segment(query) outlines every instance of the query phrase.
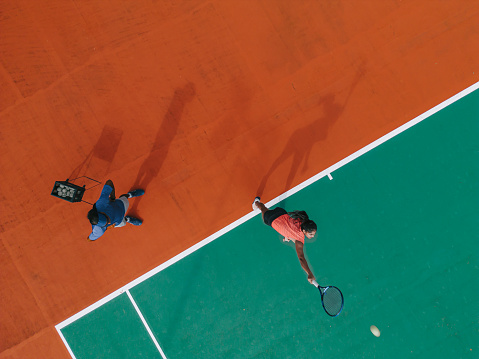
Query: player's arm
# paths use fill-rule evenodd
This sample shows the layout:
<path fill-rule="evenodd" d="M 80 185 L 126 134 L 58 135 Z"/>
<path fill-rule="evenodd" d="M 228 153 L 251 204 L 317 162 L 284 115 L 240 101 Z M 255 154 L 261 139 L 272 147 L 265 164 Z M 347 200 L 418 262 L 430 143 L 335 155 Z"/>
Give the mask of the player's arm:
<path fill-rule="evenodd" d="M 110 179 L 106 181 L 105 185 L 107 185 L 111 187 L 112 188 L 112 192 L 110 194 L 109 199 L 112 201 L 114 201 L 116 197 L 115 194 L 115 188 L 112 181 Z"/>
<path fill-rule="evenodd" d="M 308 276 L 308 280 L 311 284 L 315 278 L 313 274 L 310 269 L 306 259 L 304 255 L 304 244 L 298 240 L 299 241 L 295 241 L 295 246 L 296 250 L 301 266 Z"/>
<path fill-rule="evenodd" d="M 94 241 L 101 237 L 104 234 L 106 230 L 105 228 L 98 226 L 94 225 L 96 226 L 93 226 L 91 234 L 87 237 L 90 241 Z"/>

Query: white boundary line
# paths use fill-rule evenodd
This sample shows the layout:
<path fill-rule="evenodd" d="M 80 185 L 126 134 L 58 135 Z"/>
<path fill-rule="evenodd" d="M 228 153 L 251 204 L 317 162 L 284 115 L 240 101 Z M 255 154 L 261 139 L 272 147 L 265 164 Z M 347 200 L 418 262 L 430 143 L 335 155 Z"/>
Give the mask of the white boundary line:
<path fill-rule="evenodd" d="M 357 151 L 328 168 L 270 201 L 265 205 L 273 206 L 292 195 L 296 193 L 325 176 L 331 176 L 332 172 L 344 166 L 355 159 L 361 156 L 394 137 L 436 113 L 455 102 L 471 93 L 479 88 L 479 81 L 469 87 L 441 103 L 417 117 Z M 244 216 L 177 255 L 119 289 L 60 323 L 55 326 L 71 355 L 75 358 L 60 330 L 120 295 L 163 270 L 201 248 L 240 225 L 254 217 L 258 212 L 252 211 Z"/>
<path fill-rule="evenodd" d="M 163 359 L 167 359 L 157 340 L 154 335 L 146 321 L 130 292 L 127 290 L 126 292 L 137 313 L 144 325 L 147 331 L 155 345 L 161 355 Z"/>

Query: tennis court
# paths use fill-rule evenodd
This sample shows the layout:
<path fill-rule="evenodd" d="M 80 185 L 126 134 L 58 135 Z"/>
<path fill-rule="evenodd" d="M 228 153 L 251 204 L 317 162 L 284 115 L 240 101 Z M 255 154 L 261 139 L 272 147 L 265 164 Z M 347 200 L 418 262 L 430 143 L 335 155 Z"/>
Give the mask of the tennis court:
<path fill-rule="evenodd" d="M 3 2 L 0 24 L 0 259 L 0 359 L 63 359 L 87 357 L 186 357 L 330 357 L 414 355 L 426 357 L 454 352 L 454 357 L 479 357 L 472 343 L 477 342 L 477 237 L 473 234 L 477 175 L 474 158 L 477 129 L 458 111 L 442 125 L 426 111 L 479 82 L 479 2 L 450 0 L 432 2 L 411 0 L 321 1 L 242 0 L 84 1 L 47 0 Z M 331 320 L 321 308 L 318 290 L 307 283 L 293 248 L 287 246 L 250 211 L 254 195 L 290 210 L 305 209 L 320 226 L 319 239 L 306 245 L 306 254 L 321 285 L 334 284 L 343 290 L 347 304 L 339 317 Z M 51 195 L 54 183 L 68 179 L 87 188 L 83 201 L 96 202 L 103 182 L 113 180 L 118 195 L 137 187 L 145 190 L 145 195 L 131 201 L 128 214 L 143 219 L 143 226 L 111 230 L 97 242 L 86 239 L 92 228 L 86 217 L 91 205 L 67 202 Z M 427 119 L 379 146 L 369 144 L 414 119 Z M 368 329 L 374 324 L 382 334 L 376 339 Z M 468 252 L 472 260 L 461 262 Z"/>
<path fill-rule="evenodd" d="M 288 210 L 303 209 L 318 223 L 318 237 L 305 245 L 306 256 L 319 283 L 323 285 L 337 285 L 345 296 L 344 310 L 337 318 L 330 318 L 323 311 L 317 290 L 307 282 L 292 247 L 282 243 L 279 235 L 262 223 L 259 215 L 251 213 L 57 326 L 58 331 L 73 358 L 427 358 L 477 358 L 479 349 L 479 325 L 477 301 L 479 290 L 478 262 L 479 164 L 479 93 L 477 84 L 408 124 L 273 200 L 268 205 L 280 205 Z M 374 337 L 368 328 L 375 324 L 381 331 L 381 337 Z"/>

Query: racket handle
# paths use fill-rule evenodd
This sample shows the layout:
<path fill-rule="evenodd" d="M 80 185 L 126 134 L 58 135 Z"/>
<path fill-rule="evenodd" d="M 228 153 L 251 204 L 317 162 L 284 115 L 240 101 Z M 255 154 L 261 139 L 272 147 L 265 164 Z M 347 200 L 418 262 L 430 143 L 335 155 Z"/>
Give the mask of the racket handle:
<path fill-rule="evenodd" d="M 319 287 L 319 284 L 315 281 L 317 280 L 313 280 L 312 283 L 315 287 Z"/>

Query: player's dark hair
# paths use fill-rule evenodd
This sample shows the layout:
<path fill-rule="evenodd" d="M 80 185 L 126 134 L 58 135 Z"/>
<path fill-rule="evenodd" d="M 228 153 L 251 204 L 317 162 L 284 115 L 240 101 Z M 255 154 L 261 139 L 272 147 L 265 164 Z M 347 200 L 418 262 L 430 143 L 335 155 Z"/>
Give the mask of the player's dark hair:
<path fill-rule="evenodd" d="M 309 219 L 308 214 L 304 211 L 295 211 L 291 212 L 288 212 L 288 214 L 291 218 L 300 220 L 301 224 L 301 229 L 309 233 L 317 230 L 317 226 L 315 222 Z"/>
<path fill-rule="evenodd" d="M 301 224 L 301 229 L 308 233 L 315 231 L 317 231 L 317 226 L 315 222 L 311 220 L 307 220 Z"/>
<path fill-rule="evenodd" d="M 99 216 L 98 212 L 96 208 L 96 203 L 91 210 L 88 213 L 87 217 L 92 225 L 97 225 L 99 221 Z"/>

